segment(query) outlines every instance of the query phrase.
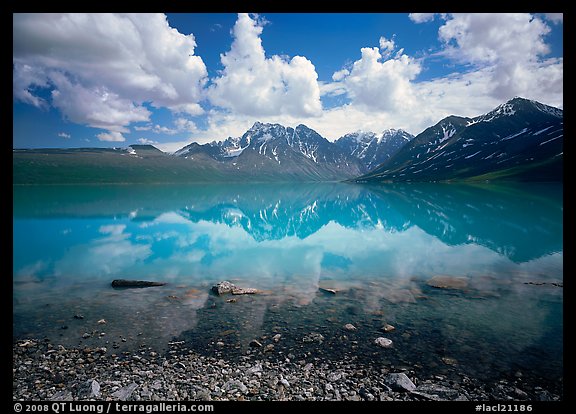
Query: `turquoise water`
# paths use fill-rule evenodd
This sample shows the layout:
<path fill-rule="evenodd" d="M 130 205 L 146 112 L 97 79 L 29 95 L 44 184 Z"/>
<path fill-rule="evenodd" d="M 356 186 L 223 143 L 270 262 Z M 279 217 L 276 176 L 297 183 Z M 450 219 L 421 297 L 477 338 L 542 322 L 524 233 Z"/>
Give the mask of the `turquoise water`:
<path fill-rule="evenodd" d="M 13 337 L 47 337 L 66 346 L 106 346 L 119 351 L 149 346 L 165 350 L 169 341 L 183 340 L 196 351 L 221 355 L 248 352 L 251 339 L 276 345 L 272 355 L 317 351 L 323 356 L 351 355 L 380 363 L 413 365 L 440 373 L 460 369 L 482 377 L 517 374 L 541 376 L 554 382 L 562 377 L 563 231 L 562 185 L 551 184 L 511 185 L 416 184 L 369 186 L 334 184 L 286 184 L 155 186 L 15 186 L 13 218 Z M 236 296 L 236 303 L 212 294 L 209 287 L 222 280 L 263 291 L 260 295 Z M 167 281 L 164 287 L 117 290 L 109 282 L 119 278 Z M 438 276 L 461 279 L 455 289 L 436 288 L 428 282 Z M 377 349 L 372 342 L 380 335 L 395 341 L 392 350 Z M 325 337 L 322 345 L 301 340 L 313 331 Z M 397 329 L 386 334 L 379 330 L 387 322 Z M 354 323 L 358 331 L 343 331 L 344 323 Z M 279 342 L 269 342 L 277 332 L 283 336 Z M 337 290 L 335 296 L 320 288 Z"/>

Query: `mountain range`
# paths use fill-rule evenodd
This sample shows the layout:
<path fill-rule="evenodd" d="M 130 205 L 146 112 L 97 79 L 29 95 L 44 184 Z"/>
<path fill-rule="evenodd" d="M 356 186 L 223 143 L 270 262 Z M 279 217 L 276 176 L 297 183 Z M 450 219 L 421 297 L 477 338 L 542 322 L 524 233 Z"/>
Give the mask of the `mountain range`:
<path fill-rule="evenodd" d="M 531 181 L 562 181 L 563 163 L 563 111 L 531 100 L 514 98 L 484 115 L 473 118 L 449 116 L 414 137 L 404 130 L 388 129 L 379 134 L 362 131 L 347 134 L 332 142 L 301 123 L 295 128 L 257 122 L 241 136 L 204 144 L 192 143 L 169 155 L 150 145 L 131 145 L 127 148 L 19 149 L 13 149 L 13 184 L 44 183 L 186 182 L 227 181 L 239 182 L 292 181 L 353 181 L 357 182 L 483 180 L 507 179 Z"/>
<path fill-rule="evenodd" d="M 405 181 L 441 181 L 459 179 L 490 180 L 499 179 L 514 179 L 530 181 L 551 181 L 562 180 L 563 164 L 563 110 L 522 98 L 514 98 L 484 115 L 473 118 L 453 116 L 445 118 L 433 126 L 425 130 L 404 146 L 392 157 L 367 174 L 356 179 L 359 182 Z"/>

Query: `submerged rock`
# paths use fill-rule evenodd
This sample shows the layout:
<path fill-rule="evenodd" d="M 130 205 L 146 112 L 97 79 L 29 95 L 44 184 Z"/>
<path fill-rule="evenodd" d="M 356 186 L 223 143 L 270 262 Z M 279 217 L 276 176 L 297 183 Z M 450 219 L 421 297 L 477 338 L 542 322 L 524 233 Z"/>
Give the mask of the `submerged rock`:
<path fill-rule="evenodd" d="M 379 346 L 383 348 L 390 348 L 393 346 L 393 342 L 390 339 L 382 337 L 379 337 L 375 339 L 374 343 Z"/>
<path fill-rule="evenodd" d="M 465 289 L 468 285 L 468 279 L 464 277 L 440 276 L 435 276 L 426 282 L 431 287 L 439 288 L 448 289 Z"/>
<path fill-rule="evenodd" d="M 262 347 L 262 345 L 258 340 L 254 339 L 255 340 L 250 341 L 249 346 L 256 348 L 257 347 Z"/>
<path fill-rule="evenodd" d="M 229 281 L 222 281 L 212 287 L 212 291 L 217 294 L 220 295 L 233 292 L 231 290 L 237 287 Z"/>
<path fill-rule="evenodd" d="M 212 291 L 218 295 L 221 295 L 229 293 L 236 295 L 255 294 L 260 292 L 256 288 L 244 288 L 238 287 L 232 283 L 228 281 L 222 281 L 212 287 Z"/>
<path fill-rule="evenodd" d="M 352 324 L 348 323 L 344 325 L 343 328 L 344 329 L 348 331 L 355 331 L 358 329 Z"/>
<path fill-rule="evenodd" d="M 383 331 L 387 333 L 388 332 L 394 331 L 396 328 L 393 326 L 389 324 L 385 324 L 381 329 Z"/>
<path fill-rule="evenodd" d="M 308 343 L 316 342 L 321 343 L 324 341 L 324 336 L 319 333 L 315 333 L 315 332 L 307 335 L 303 338 L 303 342 Z"/>
<path fill-rule="evenodd" d="M 336 290 L 335 289 L 319 287 L 319 290 L 325 293 L 334 294 L 336 294 Z"/>
<path fill-rule="evenodd" d="M 167 284 L 164 282 L 147 281 L 139 280 L 116 279 L 111 282 L 111 286 L 117 288 L 137 288 L 150 287 L 163 286 Z"/>
<path fill-rule="evenodd" d="M 232 294 L 235 295 L 254 294 L 258 293 L 258 290 L 254 288 L 237 288 L 239 287 L 232 289 Z"/>

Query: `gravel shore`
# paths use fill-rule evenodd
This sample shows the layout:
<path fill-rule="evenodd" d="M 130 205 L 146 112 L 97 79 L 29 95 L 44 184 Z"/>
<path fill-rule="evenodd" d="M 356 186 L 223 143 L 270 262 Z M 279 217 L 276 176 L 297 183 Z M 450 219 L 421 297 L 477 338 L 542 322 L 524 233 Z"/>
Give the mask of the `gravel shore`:
<path fill-rule="evenodd" d="M 562 389 L 545 389 L 520 377 L 503 379 L 487 382 L 458 373 L 450 376 L 435 375 L 427 377 L 414 368 L 376 365 L 352 358 L 326 359 L 313 355 L 278 355 L 254 344 L 254 349 L 248 353 L 226 359 L 205 355 L 189 350 L 183 342 L 172 342 L 167 352 L 157 352 L 146 346 L 135 352 L 119 352 L 105 347 L 74 349 L 52 344 L 47 340 L 19 340 L 13 344 L 13 399 L 26 401 L 97 400 L 150 401 L 217 400 L 246 400 L 413 401 L 447 400 L 452 401 L 558 401 L 562 399 Z"/>

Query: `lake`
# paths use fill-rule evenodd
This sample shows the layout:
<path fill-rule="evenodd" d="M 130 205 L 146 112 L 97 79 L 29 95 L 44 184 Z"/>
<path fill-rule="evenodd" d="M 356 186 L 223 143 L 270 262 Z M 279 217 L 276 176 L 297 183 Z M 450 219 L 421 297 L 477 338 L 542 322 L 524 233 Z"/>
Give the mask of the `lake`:
<path fill-rule="evenodd" d="M 457 370 L 482 378 L 524 376 L 555 382 L 563 380 L 563 184 L 393 184 L 370 186 L 337 183 L 315 184 L 277 184 L 54 186 L 13 186 L 13 339 L 46 338 L 65 346 L 106 346 L 110 352 L 134 351 L 142 347 L 166 350 L 169 342 L 182 341 L 199 353 L 235 357 L 252 351 L 251 340 L 275 344 L 269 355 L 293 358 L 312 352 L 320 358 L 354 358 L 369 363 L 400 367 L 407 364 L 425 372 L 444 374 Z M 223 280 L 261 291 L 254 295 L 216 296 L 210 287 Z M 137 289 L 114 289 L 110 284 L 113 279 L 134 279 L 167 282 L 166 286 Z M 393 347 L 385 350 L 374 345 L 375 338 L 382 336 L 393 340 Z M 392 332 L 381 331 L 386 323 L 396 327 Z M 346 323 L 354 324 L 354 332 L 342 329 Z M 282 339 L 270 342 L 278 333 Z"/>

